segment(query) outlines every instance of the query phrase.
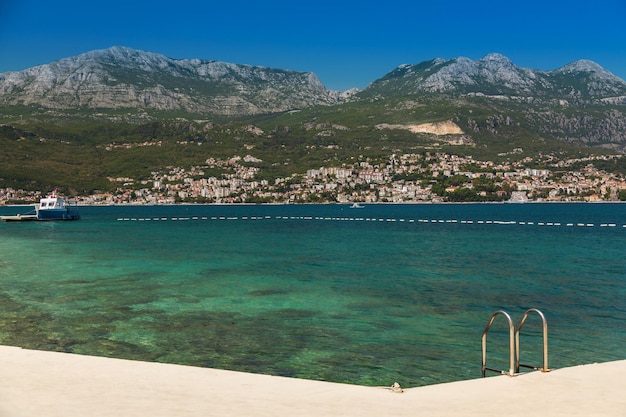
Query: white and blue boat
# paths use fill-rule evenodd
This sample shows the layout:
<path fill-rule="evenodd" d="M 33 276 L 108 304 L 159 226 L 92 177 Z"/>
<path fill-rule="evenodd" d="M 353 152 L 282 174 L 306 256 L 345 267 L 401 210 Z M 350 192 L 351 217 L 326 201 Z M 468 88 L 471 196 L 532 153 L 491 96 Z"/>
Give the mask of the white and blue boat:
<path fill-rule="evenodd" d="M 41 199 L 39 203 L 36 207 L 37 220 L 77 220 L 81 218 L 76 204 L 70 204 L 60 197 L 55 194 L 57 193 L 53 193 L 50 195 Z"/>
<path fill-rule="evenodd" d="M 64 220 L 76 220 L 81 219 L 77 205 L 66 202 L 63 198 L 60 197 L 54 192 L 43 198 L 41 198 L 39 204 L 35 205 L 34 213 L 21 214 L 10 216 L 0 216 L 0 220 L 9 221 L 41 221 Z"/>

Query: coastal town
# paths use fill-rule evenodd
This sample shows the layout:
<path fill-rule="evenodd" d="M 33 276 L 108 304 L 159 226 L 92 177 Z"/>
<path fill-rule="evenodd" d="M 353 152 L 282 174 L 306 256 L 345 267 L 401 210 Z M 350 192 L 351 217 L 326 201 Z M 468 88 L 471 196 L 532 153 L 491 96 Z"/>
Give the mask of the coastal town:
<path fill-rule="evenodd" d="M 527 157 L 517 162 L 498 163 L 449 154 L 424 152 L 420 154 L 391 155 L 388 160 L 377 164 L 365 160 L 348 165 L 321 167 L 271 181 L 256 179 L 260 169 L 256 165 L 263 161 L 251 155 L 234 156 L 226 160 L 208 158 L 205 165 L 190 168 L 168 167 L 152 174 L 150 179 L 108 178 L 115 186 L 115 192 L 71 196 L 83 205 L 149 205 L 187 203 L 275 203 L 290 204 L 313 203 L 368 203 L 523 202 L 626 201 L 626 179 L 622 176 L 595 169 L 594 162 L 607 161 L 622 157 L 614 155 L 600 155 L 580 159 L 558 160 L 552 156 Z M 7 188 L 0 190 L 0 204 L 37 201 L 43 192 Z M 225 172 L 220 178 L 205 175 L 205 171 L 217 169 Z M 528 166 L 542 166 L 541 170 Z"/>

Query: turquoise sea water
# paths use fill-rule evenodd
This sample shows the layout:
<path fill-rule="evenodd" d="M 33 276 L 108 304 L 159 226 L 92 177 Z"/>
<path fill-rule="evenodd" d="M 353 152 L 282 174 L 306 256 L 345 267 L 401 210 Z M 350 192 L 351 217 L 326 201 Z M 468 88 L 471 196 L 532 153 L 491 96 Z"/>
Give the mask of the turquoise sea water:
<path fill-rule="evenodd" d="M 626 358 L 626 204 L 488 204 L 484 205 L 369 205 L 360 210 L 341 205 L 82 207 L 80 222 L 0 223 L 0 343 L 30 348 L 154 361 L 359 384 L 415 386 L 481 377 L 481 334 L 492 313 L 504 308 L 517 323 L 528 308 L 540 308 L 549 323 L 550 368 Z M 508 326 L 498 317 L 488 335 L 488 366 L 508 370 Z M 541 322 L 531 314 L 522 331 L 522 362 L 542 366 Z M 22 207 L 1 207 L 0 214 L 17 214 Z"/>

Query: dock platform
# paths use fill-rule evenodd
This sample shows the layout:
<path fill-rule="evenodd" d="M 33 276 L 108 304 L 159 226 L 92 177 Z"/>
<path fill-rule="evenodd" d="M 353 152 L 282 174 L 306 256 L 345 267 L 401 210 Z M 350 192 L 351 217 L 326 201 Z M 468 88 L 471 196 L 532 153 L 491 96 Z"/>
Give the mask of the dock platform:
<path fill-rule="evenodd" d="M 11 222 L 28 221 L 37 221 L 39 217 L 35 214 L 27 214 L 23 215 L 17 214 L 19 215 L 8 215 L 0 216 L 0 220 L 3 221 Z"/>
<path fill-rule="evenodd" d="M 626 417 L 626 360 L 564 368 L 545 373 L 532 371 L 515 377 L 501 376 L 406 389 L 400 394 L 390 388 L 395 378 L 390 375 L 389 387 L 369 387 L 203 368 L 21 349 L 16 347 L 0 346 L 0 417 L 34 417 L 109 416 L 140 417 L 232 416 L 305 417 L 311 416 L 374 417 L 386 416 L 471 417 L 505 416 L 510 417 L 602 416 L 607 417 Z"/>

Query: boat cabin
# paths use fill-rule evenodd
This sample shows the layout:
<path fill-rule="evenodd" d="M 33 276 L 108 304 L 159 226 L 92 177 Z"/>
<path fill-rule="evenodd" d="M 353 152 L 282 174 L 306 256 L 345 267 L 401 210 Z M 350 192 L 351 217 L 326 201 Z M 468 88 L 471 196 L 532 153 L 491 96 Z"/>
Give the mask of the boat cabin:
<path fill-rule="evenodd" d="M 39 210 L 44 209 L 42 210 L 51 209 L 64 209 L 65 207 L 64 200 L 60 198 L 55 195 L 52 195 L 47 197 L 40 199 Z"/>

